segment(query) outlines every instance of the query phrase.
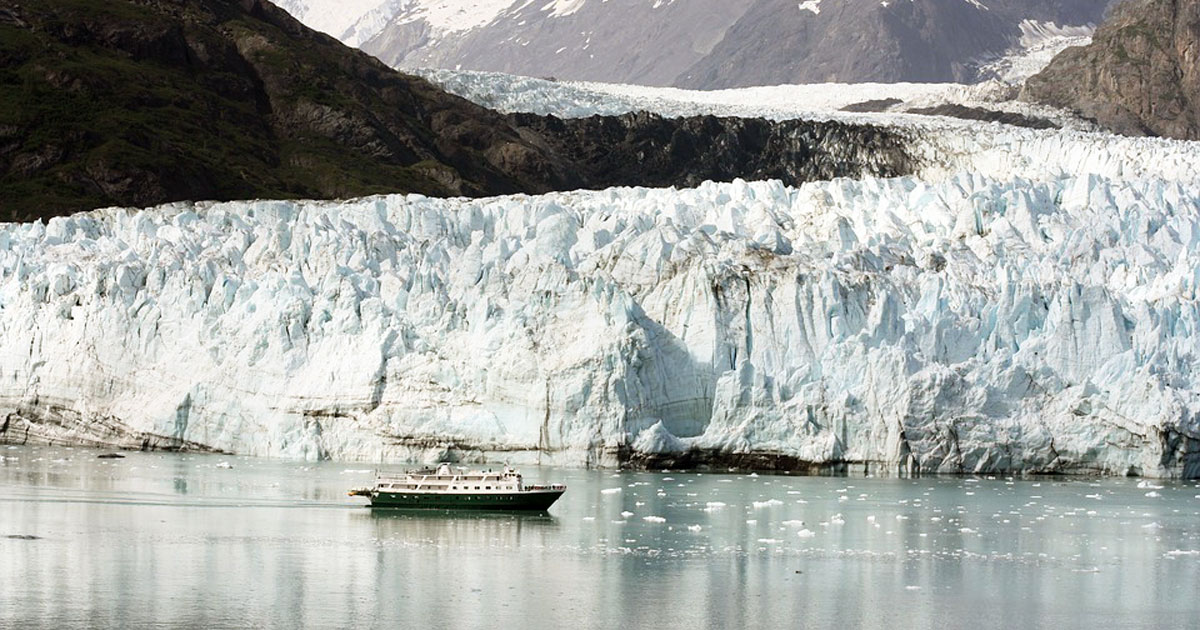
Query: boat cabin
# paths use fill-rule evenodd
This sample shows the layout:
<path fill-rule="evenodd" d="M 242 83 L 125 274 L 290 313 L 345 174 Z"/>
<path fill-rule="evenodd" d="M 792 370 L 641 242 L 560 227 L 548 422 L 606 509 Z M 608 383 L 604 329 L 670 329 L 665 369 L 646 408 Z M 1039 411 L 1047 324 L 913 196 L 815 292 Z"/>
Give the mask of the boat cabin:
<path fill-rule="evenodd" d="M 401 476 L 377 476 L 375 490 L 379 492 L 423 492 L 446 493 L 504 493 L 519 492 L 523 490 L 521 475 L 507 465 L 502 471 L 468 471 L 463 468 L 454 469 L 448 464 L 442 463 L 435 469 L 425 469 L 409 472 Z"/>

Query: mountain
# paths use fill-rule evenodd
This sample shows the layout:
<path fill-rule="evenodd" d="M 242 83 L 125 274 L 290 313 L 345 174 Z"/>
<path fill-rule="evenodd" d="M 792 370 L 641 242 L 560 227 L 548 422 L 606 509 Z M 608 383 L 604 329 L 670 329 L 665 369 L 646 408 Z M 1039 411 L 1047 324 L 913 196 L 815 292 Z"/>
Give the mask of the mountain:
<path fill-rule="evenodd" d="M 891 81 L 972 81 L 989 76 L 980 67 L 1011 51 L 1036 45 L 1037 34 L 1075 33 L 1100 21 L 1109 0 L 907 0 L 892 2 L 873 0 L 813 0 L 797 3 L 762 0 L 560 0 L 545 2 L 497 0 L 363 0 L 349 8 L 335 26 L 327 20 L 333 0 L 287 0 L 297 16 L 396 67 L 482 70 L 541 77 L 710 89 L 788 83 Z M 371 11 L 360 13 L 366 4 L 376 5 Z"/>
<path fill-rule="evenodd" d="M 1109 19 L 1098 29 L 1091 44 L 1062 52 L 1041 72 L 1028 80 L 1024 90 L 1026 99 L 1072 110 L 1119 133 L 1137 135 L 1154 135 L 1185 139 L 1200 140 L 1200 0 L 1129 0 L 1116 8 Z"/>
<path fill-rule="evenodd" d="M 270 3 L 256 0 L 210 0 L 182 3 L 169 0 L 58 0 L 34 3 L 0 0 L 0 105 L 0 207 L 5 217 L 42 216 L 106 205 L 145 205 L 183 199 L 275 197 L 342 197 L 393 191 L 476 195 L 577 186 L 535 145 L 523 139 L 504 117 L 445 93 L 421 79 L 397 73 L 368 56 L 310 30 Z"/>
<path fill-rule="evenodd" d="M 1108 1 L 1102 0 L 916 0 L 885 2 L 874 0 L 812 0 L 795 5 L 767 0 L 759 0 L 728 30 L 720 45 L 677 78 L 679 86 L 710 89 L 787 83 L 856 82 L 974 82 L 978 77 L 979 65 L 1020 45 L 1024 27 L 1031 24 L 1084 25 L 1100 22 Z"/>
<path fill-rule="evenodd" d="M 362 42 L 360 47 L 394 67 L 434 67 L 487 70 L 532 76 L 669 86 L 678 75 L 709 53 L 752 4 L 747 0 L 609 0 L 605 2 L 582 0 L 561 0 L 545 3 L 501 1 L 492 5 L 494 17 L 487 22 L 485 13 L 473 24 L 451 22 L 410 9 L 397 15 L 376 35 Z"/>
<path fill-rule="evenodd" d="M 787 174 L 821 177 L 864 172 L 905 173 L 907 158 L 899 139 L 867 127 L 818 122 L 753 125 L 752 143 L 743 141 L 744 121 L 707 119 L 642 123 L 613 121 L 622 131 L 598 139 L 572 130 L 576 124 L 513 119 L 445 92 L 422 79 L 395 72 L 373 58 L 307 28 L 271 3 L 260 0 L 207 0 L 183 3 L 170 0 L 57 0 L 35 3 L 0 0 L 0 137 L 0 220 L 33 219 L 109 205 L 143 206 L 178 200 L 269 198 L 340 198 L 392 192 L 477 196 L 649 183 L 648 174 L 633 168 L 613 175 L 586 160 L 637 151 L 644 155 L 668 149 L 676 151 L 656 160 L 654 184 L 686 183 L 708 174 L 729 178 L 762 172 L 799 184 Z M 771 139 L 772 171 L 751 163 Z M 832 139 L 798 149 L 788 137 Z M 847 134 L 863 136 L 848 153 L 844 146 Z M 873 151 L 890 156 L 881 170 Z M 672 140 L 677 129 L 687 149 Z"/>

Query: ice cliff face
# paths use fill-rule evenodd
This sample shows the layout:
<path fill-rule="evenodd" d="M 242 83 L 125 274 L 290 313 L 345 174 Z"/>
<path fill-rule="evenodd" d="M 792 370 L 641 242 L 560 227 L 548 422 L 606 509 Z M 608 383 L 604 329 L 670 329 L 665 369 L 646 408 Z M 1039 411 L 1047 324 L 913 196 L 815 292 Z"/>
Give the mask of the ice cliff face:
<path fill-rule="evenodd" d="M 838 180 L 788 188 L 774 182 L 707 184 L 691 190 L 627 189 L 473 200 L 379 197 L 341 203 L 268 202 L 174 205 L 143 211 L 107 210 L 0 229 L 0 439 L 164 446 L 186 444 L 260 455 L 367 460 L 450 457 L 577 464 L 747 462 L 919 471 L 1090 471 L 1200 476 L 1200 183 L 1094 175 L 1033 180 L 959 175 L 926 184 L 911 178 Z"/>

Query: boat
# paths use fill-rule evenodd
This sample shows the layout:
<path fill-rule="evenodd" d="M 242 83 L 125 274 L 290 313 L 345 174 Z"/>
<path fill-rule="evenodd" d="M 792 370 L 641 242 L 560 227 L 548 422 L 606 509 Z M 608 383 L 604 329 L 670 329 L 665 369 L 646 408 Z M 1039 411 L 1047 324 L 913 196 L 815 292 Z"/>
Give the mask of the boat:
<path fill-rule="evenodd" d="M 566 486 L 561 484 L 545 485 L 524 485 L 521 474 L 507 465 L 501 472 L 485 471 L 468 471 L 463 468 L 453 468 L 446 462 L 435 467 L 412 471 L 399 475 L 378 475 L 372 487 L 351 489 L 348 495 L 368 498 L 372 508 L 499 510 L 510 511 L 545 511 L 565 492 Z"/>

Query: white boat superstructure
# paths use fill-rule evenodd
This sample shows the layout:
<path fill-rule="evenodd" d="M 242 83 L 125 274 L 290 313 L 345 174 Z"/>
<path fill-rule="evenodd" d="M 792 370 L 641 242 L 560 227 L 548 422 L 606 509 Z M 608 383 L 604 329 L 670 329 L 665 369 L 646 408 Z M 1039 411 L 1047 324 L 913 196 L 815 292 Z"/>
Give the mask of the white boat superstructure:
<path fill-rule="evenodd" d="M 431 492 L 446 494 L 511 493 L 522 491 L 522 475 L 507 465 L 501 472 L 485 471 L 468 471 L 463 468 L 454 469 L 449 464 L 443 463 L 434 468 L 408 472 L 403 475 L 381 475 L 376 478 L 375 490 L 389 492 Z"/>

